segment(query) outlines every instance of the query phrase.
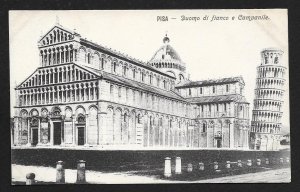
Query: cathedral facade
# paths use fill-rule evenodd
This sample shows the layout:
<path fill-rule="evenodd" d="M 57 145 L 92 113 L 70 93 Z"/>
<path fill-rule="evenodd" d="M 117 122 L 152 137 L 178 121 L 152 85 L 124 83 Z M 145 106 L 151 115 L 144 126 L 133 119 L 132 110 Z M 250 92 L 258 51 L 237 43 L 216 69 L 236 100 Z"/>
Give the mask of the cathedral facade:
<path fill-rule="evenodd" d="M 244 90 L 245 84 L 242 77 L 232 77 L 213 80 L 190 81 L 186 73 L 186 66 L 177 53 L 171 46 L 169 37 L 165 36 L 163 40 L 163 44 L 149 61 L 145 63 L 87 40 L 78 33 L 57 24 L 39 40 L 38 45 L 40 56 L 40 66 L 31 75 L 15 88 L 17 102 L 15 108 L 14 120 L 13 141 L 13 146 L 50 146 L 73 147 L 83 146 L 94 147 L 110 147 L 125 148 L 132 147 L 143 148 L 159 147 L 171 149 L 180 148 L 220 148 L 243 149 L 249 148 L 249 105 L 244 96 Z"/>

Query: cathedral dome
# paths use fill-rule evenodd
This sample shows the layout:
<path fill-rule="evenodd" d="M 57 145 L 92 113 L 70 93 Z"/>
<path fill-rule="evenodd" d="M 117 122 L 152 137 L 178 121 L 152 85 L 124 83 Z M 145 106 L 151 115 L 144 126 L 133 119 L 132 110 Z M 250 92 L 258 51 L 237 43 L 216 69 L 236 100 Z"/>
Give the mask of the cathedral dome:
<path fill-rule="evenodd" d="M 179 66 L 181 66 L 185 68 L 185 64 L 182 61 L 180 57 L 173 47 L 169 44 L 170 41 L 169 36 L 168 38 L 167 35 L 163 38 L 163 41 L 164 45 L 159 48 L 155 53 L 151 59 L 150 62 L 151 64 L 162 63 L 173 63 Z"/>

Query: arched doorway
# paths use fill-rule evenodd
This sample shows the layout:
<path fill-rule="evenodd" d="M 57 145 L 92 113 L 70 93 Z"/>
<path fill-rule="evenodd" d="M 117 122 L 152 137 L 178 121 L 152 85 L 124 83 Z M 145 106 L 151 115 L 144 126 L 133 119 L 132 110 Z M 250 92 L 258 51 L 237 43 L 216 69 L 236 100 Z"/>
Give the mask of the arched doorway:
<path fill-rule="evenodd" d="M 38 119 L 35 117 L 33 117 L 31 123 L 31 139 L 32 137 L 31 144 L 32 146 L 36 146 L 38 143 Z"/>
<path fill-rule="evenodd" d="M 53 123 L 53 145 L 61 145 L 63 138 L 63 128 L 61 116 L 61 110 L 57 107 L 52 108 L 51 119 Z"/>
<path fill-rule="evenodd" d="M 85 132 L 86 120 L 84 115 L 80 114 L 79 113 L 77 120 L 77 145 L 84 145 L 85 143 Z"/>

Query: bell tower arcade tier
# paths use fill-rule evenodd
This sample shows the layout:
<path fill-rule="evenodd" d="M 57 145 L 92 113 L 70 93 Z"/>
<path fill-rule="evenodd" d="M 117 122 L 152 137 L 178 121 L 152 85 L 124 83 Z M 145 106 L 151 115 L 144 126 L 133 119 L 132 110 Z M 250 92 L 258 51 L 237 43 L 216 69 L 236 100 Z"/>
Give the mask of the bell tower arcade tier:
<path fill-rule="evenodd" d="M 256 83 L 255 96 L 253 104 L 253 109 L 251 127 L 253 148 L 260 150 L 278 150 L 280 140 L 280 131 L 282 126 L 281 121 L 282 115 L 283 97 L 284 91 L 285 79 L 286 67 L 284 67 L 282 62 L 283 50 L 278 49 L 269 48 L 271 49 L 264 49 L 261 53 L 261 58 L 262 62 L 257 68 L 257 74 Z"/>

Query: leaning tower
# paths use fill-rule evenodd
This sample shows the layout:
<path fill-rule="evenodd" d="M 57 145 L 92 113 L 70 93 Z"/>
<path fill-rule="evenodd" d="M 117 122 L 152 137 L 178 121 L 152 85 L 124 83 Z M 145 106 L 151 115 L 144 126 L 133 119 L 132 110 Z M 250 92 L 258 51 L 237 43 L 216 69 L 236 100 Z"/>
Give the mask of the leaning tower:
<path fill-rule="evenodd" d="M 282 58 L 283 54 L 282 50 L 270 48 L 271 49 L 264 49 L 261 53 L 261 64 L 257 68 L 257 73 L 255 95 L 253 106 L 253 110 L 251 126 L 251 135 L 253 147 L 260 150 L 278 150 L 280 139 L 280 131 L 282 126 L 281 122 L 282 114 L 283 99 L 285 80 L 286 67 L 283 66 Z"/>

